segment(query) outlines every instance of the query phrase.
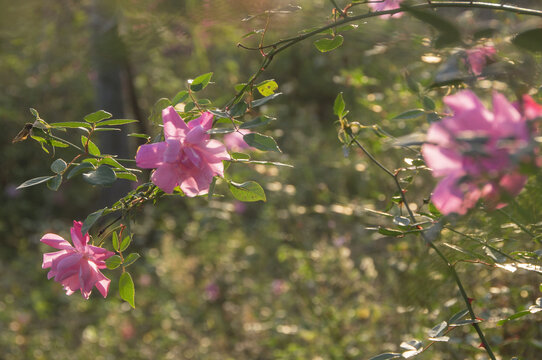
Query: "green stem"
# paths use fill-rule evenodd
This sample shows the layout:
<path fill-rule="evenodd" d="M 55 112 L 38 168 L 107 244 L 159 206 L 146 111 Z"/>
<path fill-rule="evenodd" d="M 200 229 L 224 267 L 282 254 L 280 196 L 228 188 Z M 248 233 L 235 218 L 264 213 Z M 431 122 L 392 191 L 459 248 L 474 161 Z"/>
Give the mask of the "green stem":
<path fill-rule="evenodd" d="M 468 297 L 461 280 L 455 268 L 446 257 L 429 238 L 428 239 L 424 232 L 421 232 L 421 236 L 425 241 L 437 254 L 446 264 L 456 283 L 462 297 L 466 305 L 472 320 L 476 322 L 477 318 L 472 307 L 470 298 Z M 414 214 L 411 209 L 401 186 L 396 175 L 382 164 L 359 143 L 352 135 L 351 131 L 347 128 L 347 132 L 352 138 L 352 143 L 354 143 L 368 156 L 370 160 L 387 174 L 393 178 L 397 188 L 401 195 L 402 201 L 407 210 L 412 223 L 416 222 Z M 495 356 L 483 332 L 478 323 L 472 323 L 490 359 L 496 360 Z"/>

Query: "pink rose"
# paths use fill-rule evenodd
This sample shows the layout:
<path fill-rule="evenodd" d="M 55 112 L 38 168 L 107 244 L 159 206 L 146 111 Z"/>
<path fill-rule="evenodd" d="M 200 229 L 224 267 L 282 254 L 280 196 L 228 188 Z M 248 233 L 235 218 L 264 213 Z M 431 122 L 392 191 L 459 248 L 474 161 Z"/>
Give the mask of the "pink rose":
<path fill-rule="evenodd" d="M 515 197 L 524 187 L 527 177 L 519 173 L 516 161 L 512 161 L 512 156 L 519 153 L 530 142 L 530 134 L 526 120 L 531 118 L 524 115 L 501 94 L 493 93 L 493 111 L 489 111 L 471 91 L 466 90 L 453 95 L 445 97 L 444 101 L 453 112 L 453 116 L 447 117 L 431 125 L 427 135 L 427 142 L 422 147 L 422 153 L 427 165 L 433 169 L 433 175 L 442 179 L 433 191 L 432 200 L 436 207 L 444 214 L 456 213 L 464 214 L 480 199 L 485 199 L 489 208 L 506 206 L 501 201 L 503 192 Z M 533 112 L 534 106 L 529 102 L 528 108 Z"/>
<path fill-rule="evenodd" d="M 381 0 L 383 1 L 375 0 L 371 0 L 368 4 L 369 7 L 374 11 L 384 11 L 389 10 L 396 9 L 400 7 L 400 3 L 404 0 Z M 393 17 L 401 17 L 403 13 L 398 13 L 393 15 Z M 380 17 L 384 18 L 388 18 L 391 16 L 389 15 L 383 15 Z"/>
<path fill-rule="evenodd" d="M 102 248 L 88 245 L 89 237 L 88 233 L 83 236 L 81 232 L 82 222 L 74 221 L 71 231 L 71 235 L 74 246 L 60 236 L 50 233 L 44 235 L 40 241 L 48 245 L 60 250 L 60 251 L 44 254 L 42 268 L 51 268 L 47 276 L 49 280 L 52 278 L 63 285 L 67 295 L 71 295 L 76 291 L 80 289 L 81 293 L 85 299 L 88 299 L 94 286 L 96 287 L 103 297 L 107 296 L 110 280 L 98 270 L 106 268 L 105 260 L 114 255 L 114 253 Z"/>
<path fill-rule="evenodd" d="M 484 46 L 482 47 L 478 47 L 471 49 L 466 50 L 467 60 L 468 65 L 473 74 L 480 75 L 487 62 L 493 58 L 496 52 L 495 48 L 492 46 Z"/>
<path fill-rule="evenodd" d="M 209 112 L 205 112 L 198 118 L 186 124 L 171 105 L 162 111 L 165 142 L 143 145 L 138 150 L 136 157 L 137 166 L 141 168 L 156 168 L 151 177 L 151 181 L 166 193 L 172 193 L 175 187 L 179 186 L 187 196 L 192 197 L 207 193 L 214 176 L 223 176 L 224 169 L 222 161 L 230 159 L 225 147 L 222 143 L 216 140 L 211 140 L 207 132 L 212 126 L 213 115 Z"/>

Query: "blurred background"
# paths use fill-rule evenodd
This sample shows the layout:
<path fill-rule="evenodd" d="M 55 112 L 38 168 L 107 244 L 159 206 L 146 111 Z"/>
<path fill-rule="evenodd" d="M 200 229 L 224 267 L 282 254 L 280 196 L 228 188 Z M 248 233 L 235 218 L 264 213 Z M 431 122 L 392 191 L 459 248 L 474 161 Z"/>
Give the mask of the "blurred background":
<path fill-rule="evenodd" d="M 44 233 L 55 232 L 68 239 L 71 222 L 117 200 L 133 187 L 128 181 L 102 191 L 76 178 L 54 192 L 41 185 L 17 191 L 16 187 L 26 179 L 50 174 L 49 165 L 57 156 L 72 157 L 70 150 L 57 149 L 55 157 L 42 151 L 32 139 L 12 144 L 11 140 L 32 117 L 28 109 L 34 107 L 47 122 L 80 121 L 87 114 L 103 108 L 117 117 L 141 120 L 128 131 L 158 134 L 161 128 L 147 120 L 156 99 L 175 96 L 191 78 L 213 71 L 213 83 L 202 93 L 219 108 L 233 97 L 235 84 L 246 82 L 262 61 L 258 52 L 240 49 L 236 43 L 258 46 L 258 36 L 242 39 L 243 35 L 265 26 L 266 16 L 243 19 L 270 9 L 292 8 L 286 0 L 116 0 L 50 0 L 0 1 L 0 79 L 3 94 L 0 98 L 0 152 L 3 158 L 0 173 L 0 359 L 365 359 L 385 351 L 399 351 L 401 341 L 427 338 L 427 330 L 465 308 L 445 267 L 417 237 L 389 238 L 369 229 L 376 226 L 393 227 L 392 221 L 369 210 L 401 212 L 394 202 L 395 185 L 354 148 L 346 155 L 338 139 L 332 101 L 342 91 L 352 120 L 382 129 L 362 132 L 359 139 L 390 169 L 408 166 L 419 154 L 393 148 L 391 139 L 428 129 L 427 118 L 392 120 L 405 110 L 428 106 L 413 87 L 428 88 L 439 73 L 450 71 L 467 76 L 457 48 L 435 49 L 431 43 L 435 31 L 409 16 L 389 20 L 370 19 L 345 32 L 343 47 L 323 55 L 307 40 L 278 55 L 261 79 L 275 79 L 284 94 L 260 110 L 278 119 L 263 131 L 277 139 L 283 154 L 253 153 L 253 158 L 287 162 L 295 168 L 232 165 L 227 173 L 233 180 L 257 180 L 266 190 L 268 203 L 241 203 L 234 200 L 223 182 L 215 191 L 225 196 L 211 200 L 174 197 L 143 207 L 135 218 L 133 249 L 143 256 L 131 269 L 136 285 L 136 310 L 120 300 L 117 289 L 119 271 L 103 271 L 113 281 L 106 301 L 95 291 L 87 302 L 77 293 L 69 297 L 41 270 L 42 253 L 53 250 L 38 241 Z M 540 275 L 524 272 L 510 273 L 479 264 L 465 263 L 457 267 L 480 317 L 491 321 L 483 324 L 489 340 L 504 358 L 537 359 L 542 349 L 542 328 L 539 315 L 498 326 L 494 322 L 528 306 L 539 296 Z M 541 24 L 539 20 L 503 12 L 442 10 L 462 30 L 467 48 L 488 41 L 473 35 L 479 30 L 491 29 L 498 54 L 490 77 L 469 85 L 484 99 L 495 89 L 510 97 L 528 90 L 540 104 L 540 57 L 517 50 L 509 43 L 510 35 Z M 456 222 L 457 229 L 476 234 L 504 249 L 534 251 L 541 247 L 504 214 L 479 211 Z M 271 15 L 265 41 L 278 40 L 330 21 L 332 5 L 326 0 L 290 2 L 302 10 Z M 466 327 L 453 331 L 451 343 L 438 343 L 418 358 L 427 359 L 485 358 L 474 332 Z M 523 224 L 539 224 L 541 176 L 533 174 L 526 189 L 506 212 Z M 427 171 L 416 170 L 407 191 L 415 210 L 423 210 L 435 182 Z M 133 156 L 141 140 L 116 135 L 112 138 L 100 136 L 102 152 Z M 483 253 L 480 246 L 445 230 L 440 241 Z M 439 86 L 422 94 L 435 102 L 437 111 L 443 112 L 441 98 L 451 89 Z M 450 258 L 465 258 L 465 253 L 442 247 Z M 522 6 L 541 6 L 537 1 L 516 1 Z M 354 10 L 367 11 L 364 4 Z"/>

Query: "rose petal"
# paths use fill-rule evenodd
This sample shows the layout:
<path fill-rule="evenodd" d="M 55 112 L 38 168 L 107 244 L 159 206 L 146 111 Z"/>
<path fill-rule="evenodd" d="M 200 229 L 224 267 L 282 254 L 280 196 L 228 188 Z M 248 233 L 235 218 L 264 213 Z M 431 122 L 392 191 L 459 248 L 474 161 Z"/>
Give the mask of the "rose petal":
<path fill-rule="evenodd" d="M 149 144 L 143 145 L 139 147 L 136 156 L 136 163 L 138 167 L 148 169 L 152 168 L 156 168 L 162 164 L 164 160 L 164 153 L 167 146 L 165 142 L 158 142 L 160 143 Z"/>
<path fill-rule="evenodd" d="M 174 138 L 181 139 L 185 137 L 186 132 L 188 132 L 189 128 L 176 111 L 172 106 L 170 106 L 162 110 L 162 114 L 164 129 L 164 135 L 166 140 L 170 138 Z"/>
<path fill-rule="evenodd" d="M 176 165 L 165 163 L 156 169 L 151 176 L 151 181 L 166 193 L 172 193 L 174 189 L 178 184 L 180 176 L 179 172 L 180 168 Z"/>

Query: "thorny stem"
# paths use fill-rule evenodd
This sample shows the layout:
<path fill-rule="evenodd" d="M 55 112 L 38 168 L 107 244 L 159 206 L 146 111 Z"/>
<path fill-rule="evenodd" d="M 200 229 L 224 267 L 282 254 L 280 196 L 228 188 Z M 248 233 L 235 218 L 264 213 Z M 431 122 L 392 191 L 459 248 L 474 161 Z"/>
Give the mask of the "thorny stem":
<path fill-rule="evenodd" d="M 471 300 L 468 296 L 465 290 L 461 280 L 454 266 L 432 241 L 426 235 L 423 231 L 419 233 L 425 241 L 447 265 L 450 272 L 456 283 L 462 297 L 467 307 L 470 316 L 473 321 L 478 321 L 471 304 Z M 412 222 L 416 222 L 414 214 L 410 208 L 409 203 L 399 182 L 396 174 L 391 171 L 381 163 L 370 153 L 366 149 L 361 143 L 354 138 L 352 132 L 347 127 L 346 131 L 352 139 L 351 143 L 355 143 L 368 157 L 370 160 L 387 174 L 393 178 L 397 188 L 401 195 L 402 201 L 407 211 Z M 492 360 L 496 360 L 495 356 L 489 344 L 486 339 L 484 334 L 478 323 L 472 323 L 480 339 L 482 344 L 488 355 Z"/>

